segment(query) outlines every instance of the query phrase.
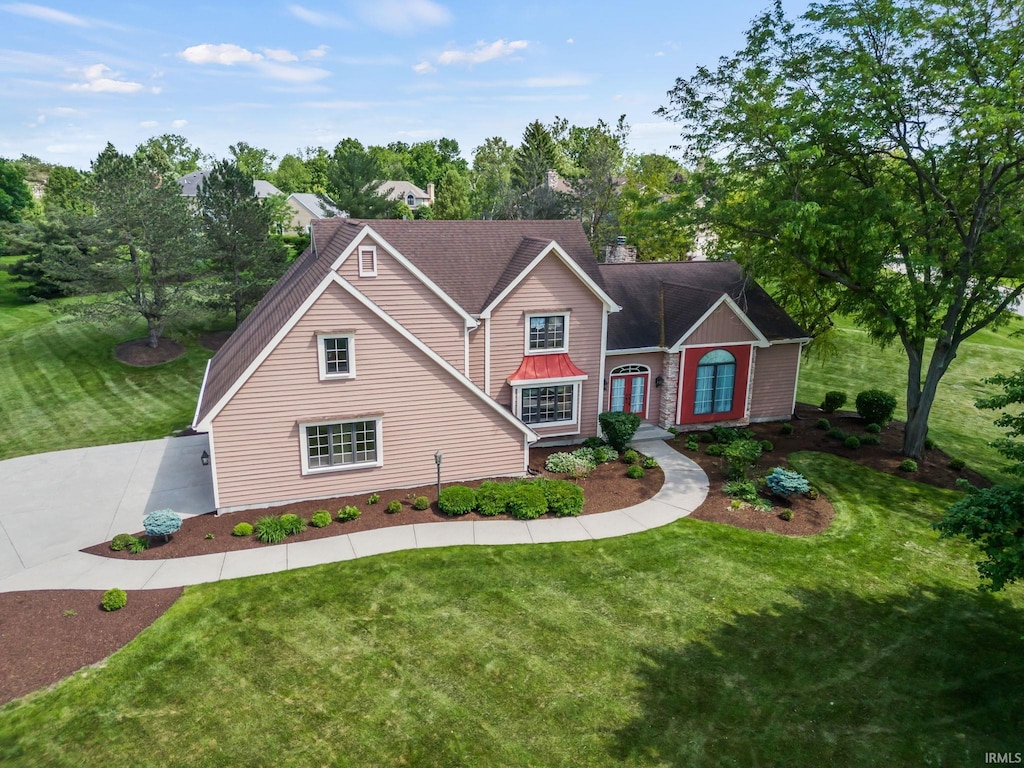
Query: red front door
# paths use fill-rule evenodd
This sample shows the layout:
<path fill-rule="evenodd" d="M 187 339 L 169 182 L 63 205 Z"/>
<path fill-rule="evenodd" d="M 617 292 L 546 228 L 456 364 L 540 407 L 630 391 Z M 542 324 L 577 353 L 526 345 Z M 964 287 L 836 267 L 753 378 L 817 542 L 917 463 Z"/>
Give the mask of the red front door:
<path fill-rule="evenodd" d="M 614 374 L 610 376 L 610 411 L 634 413 L 643 418 L 646 413 L 649 373 L 630 373 L 628 374 Z"/>

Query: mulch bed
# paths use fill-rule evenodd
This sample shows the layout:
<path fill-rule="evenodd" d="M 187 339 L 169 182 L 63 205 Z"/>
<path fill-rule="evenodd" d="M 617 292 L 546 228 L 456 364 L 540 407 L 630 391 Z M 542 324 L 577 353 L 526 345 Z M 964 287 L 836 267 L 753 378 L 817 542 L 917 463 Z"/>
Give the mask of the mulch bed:
<path fill-rule="evenodd" d="M 234 331 L 228 330 L 211 332 L 200 335 L 198 340 L 199 344 L 207 349 L 215 352 L 219 350 L 231 335 Z"/>
<path fill-rule="evenodd" d="M 156 348 L 148 347 L 148 338 L 143 338 L 121 343 L 115 349 L 115 358 L 119 361 L 128 365 L 139 367 L 149 367 L 172 361 L 182 356 L 186 352 L 186 348 L 175 340 L 167 338 L 161 338 Z"/>

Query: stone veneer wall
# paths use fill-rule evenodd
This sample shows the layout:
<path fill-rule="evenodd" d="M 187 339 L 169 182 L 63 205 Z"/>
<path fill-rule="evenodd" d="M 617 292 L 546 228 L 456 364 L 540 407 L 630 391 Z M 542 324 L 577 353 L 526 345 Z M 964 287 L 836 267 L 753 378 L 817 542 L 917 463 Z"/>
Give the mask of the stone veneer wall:
<path fill-rule="evenodd" d="M 665 352 L 663 371 L 664 380 L 660 405 L 658 425 L 664 429 L 674 425 L 676 420 L 676 404 L 678 392 L 680 354 Z"/>

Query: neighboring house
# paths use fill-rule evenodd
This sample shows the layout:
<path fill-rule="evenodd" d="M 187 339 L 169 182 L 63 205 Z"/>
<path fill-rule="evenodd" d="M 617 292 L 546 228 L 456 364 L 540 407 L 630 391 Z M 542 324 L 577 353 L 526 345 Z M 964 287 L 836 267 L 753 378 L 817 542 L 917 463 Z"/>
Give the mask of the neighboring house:
<path fill-rule="evenodd" d="M 608 409 L 637 412 L 645 422 L 685 428 L 789 418 L 793 412 L 801 345 L 810 339 L 759 286 L 744 279 L 737 264 L 720 262 L 597 264 L 579 221 L 366 221 L 336 218 L 312 221 L 312 243 L 212 359 L 207 368 L 193 426 L 208 433 L 218 511 L 428 484 L 435 480 L 434 452 L 443 452 L 442 481 L 521 475 L 527 471 L 530 444 L 538 441 L 571 442 L 599 433 L 598 414 Z"/>
<path fill-rule="evenodd" d="M 306 232 L 309 228 L 312 220 L 347 216 L 347 214 L 319 196 L 311 193 L 294 193 L 289 195 L 286 201 L 292 212 L 291 227 L 300 232 Z"/>
<path fill-rule="evenodd" d="M 200 188 L 210 171 L 199 170 L 191 173 L 179 178 L 178 181 L 182 188 L 182 196 L 193 198 L 197 196 Z M 275 195 L 284 195 L 281 191 L 268 181 L 257 179 L 254 182 L 255 197 L 260 198 L 266 198 Z"/>
<path fill-rule="evenodd" d="M 414 211 L 421 206 L 433 206 L 435 199 L 435 189 L 433 183 L 429 183 L 425 191 L 409 181 L 388 180 L 380 183 L 375 190 L 377 194 L 393 201 L 403 201 Z"/>

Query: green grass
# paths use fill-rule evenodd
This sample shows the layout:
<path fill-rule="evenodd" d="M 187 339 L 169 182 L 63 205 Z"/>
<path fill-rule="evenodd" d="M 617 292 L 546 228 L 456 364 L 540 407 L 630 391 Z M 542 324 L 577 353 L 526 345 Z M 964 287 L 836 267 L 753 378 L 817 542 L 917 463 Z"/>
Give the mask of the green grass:
<path fill-rule="evenodd" d="M 145 336 L 144 325 L 109 327 L 72 321 L 61 313 L 59 301 L 53 311 L 46 305 L 22 302 L 16 295 L 8 273 L 0 269 L 0 410 L 0 459 L 49 451 L 162 437 L 191 423 L 205 365 L 211 353 L 198 345 L 190 335 L 171 334 L 187 346 L 187 354 L 173 362 L 150 368 L 136 368 L 119 363 L 112 354 L 117 343 Z M 0 258 L 0 266 L 16 259 Z"/>
<path fill-rule="evenodd" d="M 622 539 L 540 546 L 415 551 L 193 588 L 163 617 L 104 665 L 0 709 L 0 762 L 7 766 L 308 766 L 422 766 L 981 765 L 986 751 L 1019 751 L 1022 717 L 1024 591 L 1018 586 L 999 596 L 980 594 L 969 546 L 938 540 L 930 525 L 955 495 L 871 471 L 831 456 L 802 453 L 792 463 L 835 500 L 838 518 L 828 532 L 812 538 L 791 539 L 690 520 Z"/>
<path fill-rule="evenodd" d="M 1015 319 L 1003 329 L 981 331 L 962 344 L 955 359 L 940 382 L 929 423 L 929 434 L 948 455 L 965 460 L 970 467 L 996 481 L 1006 479 L 1003 470 L 1009 463 L 987 444 L 1002 434 L 993 424 L 999 412 L 980 410 L 974 407 L 975 400 L 999 391 L 981 381 L 998 373 L 1011 373 L 1024 365 L 1024 336 L 1011 337 L 1011 333 L 1024 329 L 1024 319 Z M 872 343 L 864 331 L 839 318 L 835 332 L 838 354 L 826 360 L 813 357 L 804 360 L 800 373 L 798 401 L 818 405 L 828 390 L 844 391 L 848 398 L 845 408 L 853 410 L 856 393 L 871 388 L 885 389 L 896 397 L 898 405 L 895 418 L 905 420 L 907 362 L 905 353 L 898 343 L 883 349 Z"/>

